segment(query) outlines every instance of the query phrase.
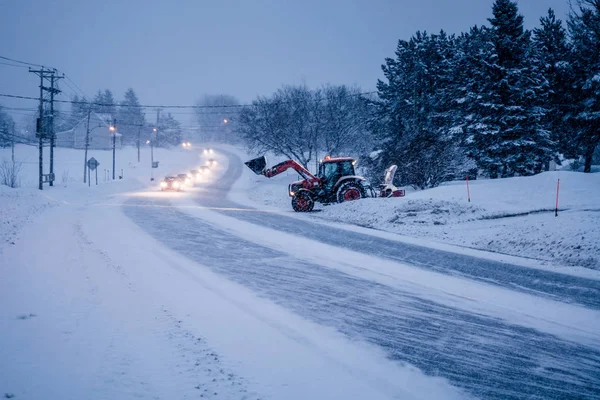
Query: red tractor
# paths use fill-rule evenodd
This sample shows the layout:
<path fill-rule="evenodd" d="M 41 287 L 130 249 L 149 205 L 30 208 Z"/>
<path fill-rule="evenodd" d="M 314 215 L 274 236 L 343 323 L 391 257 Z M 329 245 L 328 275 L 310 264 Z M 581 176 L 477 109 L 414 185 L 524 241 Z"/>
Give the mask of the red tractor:
<path fill-rule="evenodd" d="M 325 204 L 355 200 L 365 197 L 376 197 L 370 185 L 364 178 L 355 174 L 354 166 L 355 160 L 348 157 L 331 158 L 327 156 L 320 164 L 317 176 L 313 175 L 305 168 L 294 160 L 288 160 L 266 169 L 266 158 L 263 156 L 245 163 L 250 169 L 258 175 L 263 175 L 269 178 L 273 177 L 291 168 L 295 170 L 303 179 L 290 184 L 288 193 L 292 200 L 292 206 L 295 212 L 311 212 L 316 201 Z"/>

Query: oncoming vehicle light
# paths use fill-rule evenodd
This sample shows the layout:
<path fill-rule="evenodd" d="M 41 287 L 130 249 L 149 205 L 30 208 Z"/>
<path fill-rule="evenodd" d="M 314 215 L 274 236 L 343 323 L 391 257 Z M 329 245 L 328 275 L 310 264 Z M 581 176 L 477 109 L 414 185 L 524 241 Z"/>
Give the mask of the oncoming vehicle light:
<path fill-rule="evenodd" d="M 163 182 L 160 183 L 161 188 L 162 187 L 166 187 L 167 185 L 167 183 L 163 181 Z"/>

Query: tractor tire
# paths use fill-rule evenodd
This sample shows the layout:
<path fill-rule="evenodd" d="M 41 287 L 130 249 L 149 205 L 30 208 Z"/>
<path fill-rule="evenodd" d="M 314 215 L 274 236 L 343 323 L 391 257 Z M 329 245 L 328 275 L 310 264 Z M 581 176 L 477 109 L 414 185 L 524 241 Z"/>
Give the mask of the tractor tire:
<path fill-rule="evenodd" d="M 349 181 L 342 184 L 339 188 L 337 192 L 337 199 L 338 203 L 342 203 L 346 201 L 350 201 L 357 200 L 365 196 L 362 187 L 358 183 L 353 181 Z"/>
<path fill-rule="evenodd" d="M 313 210 L 315 202 L 311 195 L 305 191 L 299 191 L 292 199 L 292 207 L 295 212 L 309 212 Z"/>

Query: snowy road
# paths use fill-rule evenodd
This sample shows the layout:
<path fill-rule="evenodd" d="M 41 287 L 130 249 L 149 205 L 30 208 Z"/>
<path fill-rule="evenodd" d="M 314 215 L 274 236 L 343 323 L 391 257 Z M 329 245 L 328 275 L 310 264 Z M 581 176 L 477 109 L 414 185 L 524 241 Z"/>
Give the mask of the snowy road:
<path fill-rule="evenodd" d="M 147 233 L 168 247 L 307 319 L 334 328 L 354 340 L 368 342 L 382 349 L 390 359 L 414 365 L 429 375 L 445 377 L 454 385 L 479 398 L 579 398 L 600 398 L 600 349 L 596 346 L 588 346 L 498 318 L 443 304 L 401 289 L 340 271 L 246 239 L 200 218 L 193 218 L 176 207 L 168 197 L 132 197 L 123 208 L 123 212 Z M 223 178 L 206 190 L 198 191 L 195 200 L 204 206 L 235 208 L 239 210 L 218 210 L 226 216 L 272 229 L 273 236 L 279 231 L 297 234 L 319 242 L 336 246 L 341 253 L 347 249 L 474 280 L 550 299 L 583 305 L 595 309 L 600 308 L 600 288 L 597 281 L 503 264 L 396 242 L 304 221 L 279 214 L 242 211 L 243 207 L 226 199 L 228 191 L 241 173 L 242 163 L 233 154 L 228 154 L 229 167 Z"/>
<path fill-rule="evenodd" d="M 558 301 L 580 304 L 596 309 L 600 309 L 600 280 L 589 279 L 537 269 L 529 268 L 477 258 L 385 239 L 331 227 L 324 229 L 322 225 L 278 213 L 264 212 L 247 212 L 243 210 L 249 208 L 227 199 L 227 194 L 245 166 L 235 154 L 224 152 L 229 160 L 229 170 L 220 181 L 215 184 L 210 191 L 197 198 L 198 202 L 203 205 L 213 207 L 233 208 L 234 210 L 219 211 L 236 218 L 277 230 L 311 238 L 320 242 L 422 267 L 449 274 L 462 276 L 538 295 L 542 295 Z"/>

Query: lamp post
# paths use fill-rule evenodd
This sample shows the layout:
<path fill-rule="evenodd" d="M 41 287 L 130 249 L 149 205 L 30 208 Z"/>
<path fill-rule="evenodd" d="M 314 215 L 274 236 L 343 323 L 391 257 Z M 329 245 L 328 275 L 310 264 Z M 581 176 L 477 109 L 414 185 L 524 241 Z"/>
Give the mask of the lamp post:
<path fill-rule="evenodd" d="M 112 179 L 115 180 L 115 161 L 116 151 L 115 153 L 116 145 L 116 121 L 115 119 L 113 125 L 110 126 L 109 129 L 112 135 L 112 151 L 113 155 L 112 162 Z"/>
<path fill-rule="evenodd" d="M 152 137 L 151 138 L 150 143 L 149 143 L 151 147 L 151 181 L 154 181 L 153 172 L 154 167 L 153 150 L 153 143 L 154 141 Z M 158 128 L 153 128 L 153 132 L 155 136 Z"/>

